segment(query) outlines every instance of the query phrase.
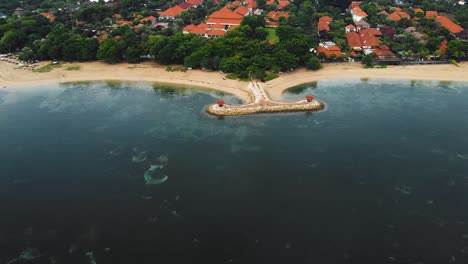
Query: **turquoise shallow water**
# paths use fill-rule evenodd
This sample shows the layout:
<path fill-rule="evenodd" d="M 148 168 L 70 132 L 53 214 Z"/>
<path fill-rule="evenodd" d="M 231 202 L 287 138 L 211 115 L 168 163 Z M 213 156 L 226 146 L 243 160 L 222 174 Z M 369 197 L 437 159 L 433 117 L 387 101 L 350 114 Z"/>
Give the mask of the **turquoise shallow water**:
<path fill-rule="evenodd" d="M 463 83 L 391 81 L 347 81 L 327 81 L 295 87 L 283 95 L 285 100 L 298 100 L 311 93 L 327 103 L 327 109 L 321 112 L 233 117 L 220 119 L 206 115 L 203 107 L 221 97 L 229 103 L 240 102 L 233 96 L 146 84 L 110 83 L 71 84 L 0 91 L 0 263 L 45 263 L 219 263 L 468 263 L 468 85 Z"/>

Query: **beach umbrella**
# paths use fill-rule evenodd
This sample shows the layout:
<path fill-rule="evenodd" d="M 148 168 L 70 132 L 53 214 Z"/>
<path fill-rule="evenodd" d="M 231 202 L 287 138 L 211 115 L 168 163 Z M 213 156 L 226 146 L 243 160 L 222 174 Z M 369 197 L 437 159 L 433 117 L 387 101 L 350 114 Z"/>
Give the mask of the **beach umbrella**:
<path fill-rule="evenodd" d="M 217 102 L 218 106 L 222 107 L 224 104 L 224 100 L 220 99 L 221 100 L 217 100 Z"/>
<path fill-rule="evenodd" d="M 315 98 L 311 95 L 307 95 L 306 98 L 307 101 L 310 102 Z"/>

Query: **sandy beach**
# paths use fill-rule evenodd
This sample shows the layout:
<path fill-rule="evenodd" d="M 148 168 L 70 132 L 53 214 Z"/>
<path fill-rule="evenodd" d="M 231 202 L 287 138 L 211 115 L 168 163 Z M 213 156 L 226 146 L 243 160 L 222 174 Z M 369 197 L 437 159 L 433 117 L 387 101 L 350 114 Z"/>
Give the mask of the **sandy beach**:
<path fill-rule="evenodd" d="M 74 63 L 65 63 L 60 67 L 44 73 L 39 73 L 24 69 L 18 69 L 16 65 L 0 61 L 0 87 L 11 88 L 55 83 L 87 81 L 122 81 L 155 82 L 188 86 L 217 90 L 233 94 L 247 102 L 254 101 L 248 87 L 248 83 L 234 80 L 227 79 L 224 74 L 217 72 L 210 72 L 198 70 L 179 71 L 173 72 L 166 71 L 166 66 L 150 63 L 131 64 L 123 63 L 111 65 L 100 62 Z M 462 63 L 459 67 L 452 65 L 427 65 L 405 66 L 391 66 L 381 69 L 365 69 L 358 63 L 337 63 L 333 64 L 325 64 L 322 70 L 316 72 L 303 69 L 298 69 L 290 73 L 283 73 L 277 78 L 268 82 L 263 86 L 273 100 L 280 98 L 285 89 L 305 83 L 330 79 L 389 79 L 412 80 L 468 81 L 468 63 Z M 79 66 L 80 70 L 66 70 L 70 66 Z"/>

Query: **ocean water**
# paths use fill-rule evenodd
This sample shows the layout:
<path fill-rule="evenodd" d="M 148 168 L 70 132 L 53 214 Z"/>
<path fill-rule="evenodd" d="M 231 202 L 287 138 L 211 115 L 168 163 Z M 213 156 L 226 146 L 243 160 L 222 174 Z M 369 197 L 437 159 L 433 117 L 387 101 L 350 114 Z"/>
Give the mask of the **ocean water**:
<path fill-rule="evenodd" d="M 468 83 L 365 80 L 322 81 L 295 87 L 284 93 L 284 100 L 295 100 L 311 94 L 327 103 L 327 109 L 321 112 L 217 118 L 206 114 L 203 107 L 221 98 L 230 103 L 240 103 L 234 96 L 214 92 L 172 88 L 159 85 L 119 83 L 83 83 L 0 90 L 0 264 L 37 263 L 90 264 L 112 263 L 320 263 L 324 264 L 427 263 L 468 263 Z"/>

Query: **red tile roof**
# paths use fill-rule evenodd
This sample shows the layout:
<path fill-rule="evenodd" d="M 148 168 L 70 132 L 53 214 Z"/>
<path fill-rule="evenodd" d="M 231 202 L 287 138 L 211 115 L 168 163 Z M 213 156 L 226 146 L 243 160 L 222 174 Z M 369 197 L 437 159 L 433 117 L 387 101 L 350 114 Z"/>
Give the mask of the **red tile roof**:
<path fill-rule="evenodd" d="M 186 10 L 190 8 L 192 5 L 186 2 L 181 2 L 183 3 L 178 4 L 179 7 Z"/>
<path fill-rule="evenodd" d="M 290 4 L 290 1 L 288 0 L 279 0 L 278 3 L 277 8 L 282 9 L 286 7 Z"/>
<path fill-rule="evenodd" d="M 387 48 L 389 47 L 383 46 L 385 47 L 379 46 L 381 47 L 376 47 L 373 52 L 375 55 L 380 56 L 395 56 L 395 54 L 391 51 Z"/>
<path fill-rule="evenodd" d="M 349 8 L 352 9 L 354 9 L 356 7 L 360 7 L 361 2 L 354 1 L 353 0 L 350 4 Z"/>
<path fill-rule="evenodd" d="M 161 16 L 171 17 L 175 17 L 179 15 L 184 11 L 185 11 L 184 9 L 178 6 L 174 6 L 162 12 L 158 12 L 158 14 Z"/>
<path fill-rule="evenodd" d="M 191 30 L 192 30 L 197 27 L 198 26 L 196 26 L 192 24 L 189 24 L 191 25 L 186 25 L 188 26 L 184 27 L 182 31 L 185 32 L 191 32 Z"/>
<path fill-rule="evenodd" d="M 154 21 L 157 19 L 153 16 L 149 16 L 147 17 L 146 17 L 140 20 L 141 24 L 142 23 L 149 21 Z"/>
<path fill-rule="evenodd" d="M 341 55 L 341 49 L 337 46 L 332 46 L 327 49 L 326 47 L 320 46 L 317 49 L 317 53 L 320 54 L 320 53 L 324 53 L 327 58 L 331 58 L 330 57 L 333 53 L 336 57 L 340 57 Z"/>
<path fill-rule="evenodd" d="M 225 35 L 227 32 L 223 30 L 217 29 L 213 29 L 206 32 L 208 33 L 206 34 L 211 35 L 216 35 L 220 36 L 221 35 Z"/>
<path fill-rule="evenodd" d="M 361 41 L 363 46 L 372 46 L 372 47 L 380 45 L 379 44 L 379 39 L 373 35 L 369 32 L 364 33 L 366 34 L 360 34 Z"/>
<path fill-rule="evenodd" d="M 410 19 L 410 15 L 408 13 L 401 11 L 396 11 L 392 13 L 386 18 L 393 20 L 394 21 L 399 21 L 403 18 Z"/>
<path fill-rule="evenodd" d="M 420 8 L 414 8 L 413 10 L 415 14 L 418 13 L 424 13 L 424 11 Z"/>
<path fill-rule="evenodd" d="M 319 21 L 317 25 L 317 30 L 320 31 L 325 31 L 329 32 L 330 30 L 329 24 L 323 21 Z"/>
<path fill-rule="evenodd" d="M 378 37 L 382 36 L 382 32 L 379 30 L 375 28 L 370 28 L 366 29 L 363 29 L 359 32 L 362 36 L 362 34 L 366 34 L 368 33 L 373 35 L 374 36 Z"/>
<path fill-rule="evenodd" d="M 445 39 L 444 39 L 439 47 L 439 50 L 443 53 L 445 54 L 448 43 L 449 42 Z"/>
<path fill-rule="evenodd" d="M 118 13 L 115 14 L 111 17 L 116 18 L 122 17 L 121 14 L 116 14 Z"/>
<path fill-rule="evenodd" d="M 390 14 L 386 11 L 384 10 L 376 14 L 379 15 L 383 15 L 387 16 Z"/>
<path fill-rule="evenodd" d="M 191 5 L 201 5 L 203 2 L 203 0 L 186 0 L 187 3 Z"/>
<path fill-rule="evenodd" d="M 333 22 L 333 18 L 332 18 L 328 16 L 323 16 L 321 17 L 320 17 L 319 21 L 322 22 L 330 23 Z"/>
<path fill-rule="evenodd" d="M 438 16 L 438 12 L 436 11 L 426 11 L 426 13 L 425 18 L 428 19 L 433 19 L 437 17 Z"/>
<path fill-rule="evenodd" d="M 351 12 L 356 15 L 362 17 L 367 17 L 368 15 L 367 13 L 363 11 L 360 7 L 356 7 L 352 9 Z"/>
<path fill-rule="evenodd" d="M 49 13 L 40 13 L 41 16 L 48 18 L 50 23 L 53 23 L 55 20 L 55 16 L 53 14 Z"/>
<path fill-rule="evenodd" d="M 117 20 L 116 23 L 118 25 L 131 25 L 134 23 L 131 21 L 121 20 Z"/>
<path fill-rule="evenodd" d="M 356 27 L 354 25 L 350 24 L 351 25 L 347 25 L 346 28 L 351 29 L 356 29 Z"/>
<path fill-rule="evenodd" d="M 361 39 L 359 34 L 355 32 L 350 32 L 346 34 L 347 40 L 348 46 L 349 46 L 353 48 L 361 48 L 362 46 L 362 44 Z"/>
<path fill-rule="evenodd" d="M 243 3 L 245 5 L 249 8 L 257 8 L 257 4 L 255 0 L 244 0 Z"/>
<path fill-rule="evenodd" d="M 463 28 L 456 24 L 448 18 L 444 16 L 438 16 L 435 20 L 452 33 L 455 34 L 457 34 L 463 31 Z"/>
<path fill-rule="evenodd" d="M 250 11 L 250 9 L 249 8 L 244 6 L 242 6 L 238 7 L 235 11 L 234 9 L 234 12 L 243 16 L 246 16 Z"/>
<path fill-rule="evenodd" d="M 285 11 L 271 11 L 266 15 L 265 20 L 267 25 L 272 26 L 277 26 L 278 23 L 277 22 L 281 16 L 287 19 L 289 18 L 289 13 Z"/>

